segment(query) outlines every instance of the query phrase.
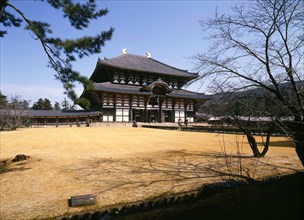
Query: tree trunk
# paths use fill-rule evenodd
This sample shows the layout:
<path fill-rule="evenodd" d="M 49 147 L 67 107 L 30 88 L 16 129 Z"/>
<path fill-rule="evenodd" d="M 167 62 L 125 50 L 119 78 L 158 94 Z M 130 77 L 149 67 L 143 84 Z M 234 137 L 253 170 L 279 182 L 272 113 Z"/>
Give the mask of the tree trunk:
<path fill-rule="evenodd" d="M 254 157 L 260 157 L 260 152 L 259 152 L 255 138 L 253 137 L 251 133 L 247 132 L 246 131 L 246 136 L 251 149 L 254 155 Z"/>
<path fill-rule="evenodd" d="M 256 140 L 251 133 L 251 132 L 246 131 L 248 132 L 245 132 L 248 142 L 253 153 L 254 157 L 264 157 L 268 151 L 269 147 L 270 139 L 270 132 L 267 133 L 266 142 L 264 143 L 264 147 L 262 153 L 259 151 L 258 146 L 256 142 Z"/>
<path fill-rule="evenodd" d="M 303 166 L 304 166 L 304 146 L 303 137 L 301 138 L 302 140 L 302 142 L 300 142 L 296 140 L 295 139 L 296 145 L 296 151 L 297 155 L 299 158 Z M 302 135 L 304 135 L 303 133 Z"/>
<path fill-rule="evenodd" d="M 293 138 L 296 145 L 296 151 L 297 155 L 299 158 L 303 166 L 304 166 L 304 127 L 303 123 L 297 123 L 295 127 L 294 132 Z"/>
<path fill-rule="evenodd" d="M 270 139 L 270 132 L 267 133 L 266 141 L 264 145 L 264 148 L 261 154 L 262 157 L 264 157 L 268 151 L 269 147 Z"/>

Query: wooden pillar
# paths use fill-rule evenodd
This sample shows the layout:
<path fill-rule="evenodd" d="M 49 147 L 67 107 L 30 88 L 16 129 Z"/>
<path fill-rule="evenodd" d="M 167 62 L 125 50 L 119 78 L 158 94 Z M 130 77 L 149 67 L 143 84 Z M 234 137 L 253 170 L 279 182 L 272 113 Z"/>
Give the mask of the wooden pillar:
<path fill-rule="evenodd" d="M 148 102 L 148 97 L 145 97 L 145 101 L 144 106 L 145 106 L 144 115 L 144 122 L 148 122 L 148 112 L 147 108 Z"/>
<path fill-rule="evenodd" d="M 187 110 L 188 100 L 186 99 L 184 99 L 184 107 L 185 121 L 187 118 Z"/>
<path fill-rule="evenodd" d="M 193 100 L 193 111 L 194 113 L 193 122 L 197 121 L 196 120 L 196 116 L 195 118 L 197 109 L 196 104 L 197 106 L 196 100 Z"/>
<path fill-rule="evenodd" d="M 113 105 L 114 109 L 113 122 L 116 122 L 116 100 L 117 98 L 116 93 L 113 93 Z"/>
<path fill-rule="evenodd" d="M 100 102 L 99 110 L 101 114 L 100 121 L 103 122 L 103 108 L 104 98 L 105 94 L 104 93 L 100 93 L 100 98 L 99 102 Z M 87 117 L 86 120 L 87 122 Z"/>
<path fill-rule="evenodd" d="M 175 122 L 175 109 L 176 99 L 172 98 L 172 113 L 171 118 L 172 122 Z"/>
<path fill-rule="evenodd" d="M 132 108 L 133 100 L 133 96 L 131 95 L 127 96 L 129 97 L 129 122 L 133 122 L 134 118 L 133 120 Z"/>
<path fill-rule="evenodd" d="M 161 123 L 162 121 L 162 108 L 163 98 L 158 96 L 158 102 L 159 106 L 158 115 L 158 122 Z"/>
<path fill-rule="evenodd" d="M 160 124 L 162 122 L 161 117 L 161 113 L 162 109 L 160 104 L 159 106 L 158 113 L 158 120 L 157 120 Z"/>

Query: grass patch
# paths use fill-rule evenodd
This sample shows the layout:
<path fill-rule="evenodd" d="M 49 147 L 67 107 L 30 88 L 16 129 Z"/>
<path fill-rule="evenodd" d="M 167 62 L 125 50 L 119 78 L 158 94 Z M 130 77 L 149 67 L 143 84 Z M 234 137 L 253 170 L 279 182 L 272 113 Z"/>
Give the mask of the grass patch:
<path fill-rule="evenodd" d="M 260 179 L 266 176 L 276 176 L 303 170 L 303 167 L 293 149 L 289 147 L 288 139 L 283 137 L 273 137 L 272 139 L 277 146 L 271 146 L 265 158 L 251 158 L 252 153 L 243 136 L 211 133 L 175 131 L 140 128 L 116 128 L 74 127 L 72 128 L 52 128 L 22 129 L 12 132 L 1 132 L 1 161 L 11 161 L 18 154 L 30 155 L 31 159 L 24 162 L 18 162 L 10 165 L 1 163 L 0 188 L 0 219 L 40 219 L 69 217 L 81 213 L 92 213 L 107 210 L 118 205 L 137 204 L 156 198 L 168 197 L 193 191 L 204 185 L 227 179 L 227 172 L 239 173 L 240 169 L 234 169 L 234 165 L 242 165 L 242 172 L 255 179 Z M 96 206 L 69 208 L 67 200 L 72 196 L 91 194 L 96 196 Z M 216 205 L 207 205 L 207 212 L 219 213 L 215 209 L 223 208 Z M 241 154 L 235 149 L 236 142 L 243 147 Z M 221 147 L 225 141 L 225 153 L 224 156 Z M 179 211 L 174 208 L 173 213 Z"/>

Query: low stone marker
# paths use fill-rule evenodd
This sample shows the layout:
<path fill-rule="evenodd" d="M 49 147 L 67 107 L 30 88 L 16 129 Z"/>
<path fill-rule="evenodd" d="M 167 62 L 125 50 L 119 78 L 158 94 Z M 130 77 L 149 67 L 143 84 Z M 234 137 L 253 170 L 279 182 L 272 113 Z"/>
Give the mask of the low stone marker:
<path fill-rule="evenodd" d="M 69 200 L 69 205 L 70 207 L 74 207 L 83 206 L 92 205 L 96 204 L 96 198 L 95 196 L 91 194 L 86 194 L 88 195 L 71 196 Z"/>
<path fill-rule="evenodd" d="M 11 161 L 16 162 L 17 162 L 29 159 L 31 157 L 24 154 L 18 154 L 18 156 L 17 154 L 13 160 Z"/>

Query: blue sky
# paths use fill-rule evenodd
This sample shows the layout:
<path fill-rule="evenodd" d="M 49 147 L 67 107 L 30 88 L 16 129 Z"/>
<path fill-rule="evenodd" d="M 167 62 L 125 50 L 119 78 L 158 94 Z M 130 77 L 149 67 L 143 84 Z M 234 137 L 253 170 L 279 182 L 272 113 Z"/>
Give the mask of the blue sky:
<path fill-rule="evenodd" d="M 67 20 L 63 19 L 61 12 L 52 9 L 47 4 L 40 1 L 14 1 L 9 1 L 22 11 L 29 19 L 45 21 L 52 25 L 54 36 L 71 38 L 87 34 L 95 35 L 102 30 L 106 30 L 111 26 L 115 28 L 112 40 L 107 42 L 101 54 L 93 55 L 76 62 L 74 66 L 80 73 L 89 77 L 93 72 L 98 58 L 112 58 L 121 55 L 122 48 L 127 48 L 128 53 L 140 55 L 150 52 L 153 58 L 172 66 L 190 71 L 194 71 L 194 64 L 191 58 L 195 53 L 206 51 L 209 42 L 202 40 L 203 34 L 198 21 L 215 16 L 216 6 L 219 12 L 227 12 L 236 1 L 223 1 L 218 0 L 202 1 L 98 1 L 98 7 L 110 9 L 108 15 L 92 23 L 88 29 L 81 32 L 72 29 Z M 39 98 L 49 98 L 52 102 L 57 101 L 61 102 L 64 98 L 62 86 L 59 81 L 54 79 L 54 71 L 47 67 L 48 61 L 39 41 L 33 39 L 32 35 L 22 28 L 10 28 L 7 35 L 0 39 L 0 57 L 1 89 L 2 93 L 8 96 L 16 94 L 27 100 L 32 100 L 32 104 Z M 199 85 L 194 83 L 189 89 L 198 92 Z M 82 91 L 82 86 L 78 85 L 76 91 L 80 95 Z M 205 86 L 200 92 L 208 92 Z"/>

